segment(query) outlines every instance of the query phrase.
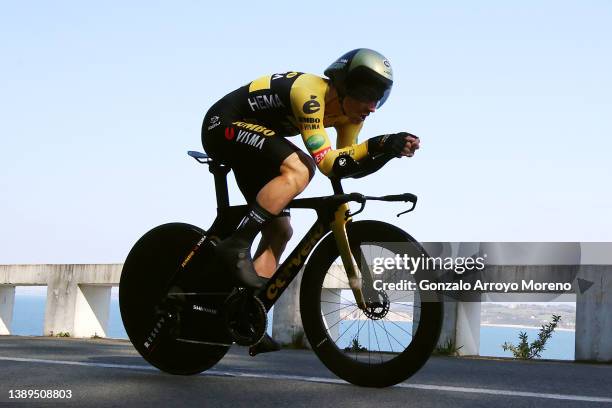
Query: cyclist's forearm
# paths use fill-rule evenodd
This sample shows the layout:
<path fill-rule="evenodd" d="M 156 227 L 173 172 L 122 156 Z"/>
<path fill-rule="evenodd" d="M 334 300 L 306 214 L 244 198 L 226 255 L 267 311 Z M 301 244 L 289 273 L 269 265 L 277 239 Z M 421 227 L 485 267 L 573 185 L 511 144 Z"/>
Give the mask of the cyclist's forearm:
<path fill-rule="evenodd" d="M 327 176 L 333 175 L 342 176 L 345 174 L 336 174 L 339 168 L 344 167 L 339 165 L 339 159 L 343 157 L 350 159 L 349 161 L 356 162 L 368 157 L 367 141 L 362 143 L 338 149 L 328 151 L 323 159 L 317 164 L 320 171 Z M 335 166 L 336 170 L 333 170 Z"/>

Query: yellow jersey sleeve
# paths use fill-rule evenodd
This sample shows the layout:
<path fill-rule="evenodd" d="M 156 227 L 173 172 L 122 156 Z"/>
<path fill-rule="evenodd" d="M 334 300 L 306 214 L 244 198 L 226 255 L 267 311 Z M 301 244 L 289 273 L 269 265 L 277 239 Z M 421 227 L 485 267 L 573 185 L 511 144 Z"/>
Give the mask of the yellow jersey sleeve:
<path fill-rule="evenodd" d="M 330 141 L 324 126 L 325 96 L 328 84 L 321 78 L 311 74 L 303 74 L 296 80 L 291 89 L 290 96 L 293 111 L 297 125 L 307 148 L 322 173 L 328 176 L 332 175 L 333 164 L 338 156 L 345 155 L 351 156 L 354 160 L 359 161 L 368 155 L 367 148 L 367 143 L 354 144 L 362 125 L 345 124 L 337 128 L 338 133 L 337 148 L 332 150 Z"/>
<path fill-rule="evenodd" d="M 357 143 L 358 136 L 363 126 L 363 122 L 356 124 L 348 123 L 336 126 L 337 136 L 337 148 L 344 148 L 352 145 Z"/>

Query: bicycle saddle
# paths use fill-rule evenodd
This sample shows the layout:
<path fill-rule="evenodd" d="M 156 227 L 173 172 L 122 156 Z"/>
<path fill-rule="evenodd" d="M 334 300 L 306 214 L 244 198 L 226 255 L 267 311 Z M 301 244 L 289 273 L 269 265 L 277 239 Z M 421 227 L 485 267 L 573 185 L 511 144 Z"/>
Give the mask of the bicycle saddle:
<path fill-rule="evenodd" d="M 199 161 L 209 159 L 209 156 L 206 154 L 201 152 L 195 151 L 188 151 L 187 154 L 195 159 Z"/>

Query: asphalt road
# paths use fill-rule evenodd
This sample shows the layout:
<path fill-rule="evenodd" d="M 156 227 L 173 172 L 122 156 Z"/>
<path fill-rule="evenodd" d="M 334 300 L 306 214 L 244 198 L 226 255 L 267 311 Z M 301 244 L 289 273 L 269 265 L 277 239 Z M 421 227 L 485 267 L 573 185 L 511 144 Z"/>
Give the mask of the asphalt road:
<path fill-rule="evenodd" d="M 249 358 L 246 348 L 234 347 L 218 365 L 208 372 L 193 376 L 175 376 L 163 373 L 148 365 L 126 340 L 93 340 L 0 336 L 0 406 L 29 407 L 33 406 L 128 407 L 304 407 L 449 407 L 612 407 L 612 365 L 584 364 L 545 361 L 525 362 L 509 360 L 433 357 L 421 371 L 404 383 L 385 389 L 362 388 L 345 383 L 328 371 L 311 351 L 289 350 Z M 70 390 L 72 399 L 11 399 L 11 390 L 14 397 L 21 390 Z"/>

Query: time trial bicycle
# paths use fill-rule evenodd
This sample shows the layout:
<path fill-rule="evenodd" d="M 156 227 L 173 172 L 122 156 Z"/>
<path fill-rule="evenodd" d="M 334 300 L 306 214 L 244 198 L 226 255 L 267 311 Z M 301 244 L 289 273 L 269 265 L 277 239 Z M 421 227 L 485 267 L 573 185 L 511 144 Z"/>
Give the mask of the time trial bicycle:
<path fill-rule="evenodd" d="M 237 287 L 216 257 L 215 246 L 234 231 L 249 208 L 245 205 L 230 206 L 227 183 L 228 166 L 213 160 L 203 153 L 190 151 L 188 155 L 207 165 L 214 176 L 218 215 L 208 230 L 184 223 L 169 223 L 155 227 L 139 239 L 129 253 L 122 270 L 119 289 L 120 312 L 127 334 L 133 345 L 146 361 L 165 372 L 182 375 L 196 374 L 215 366 L 233 344 L 253 346 L 264 337 L 267 327 L 267 313 L 302 269 L 300 292 L 300 313 L 305 334 L 311 348 L 325 365 L 340 378 L 359 386 L 386 387 L 407 379 L 423 366 L 435 348 L 443 320 L 443 305 L 435 293 L 420 292 L 418 287 L 397 283 L 424 279 L 425 270 L 407 271 L 400 268 L 387 270 L 382 274 L 374 267 L 380 259 L 427 256 L 424 248 L 407 233 L 395 225 L 375 220 L 353 221 L 353 217 L 362 211 L 367 201 L 408 202 L 412 205 L 404 213 L 414 210 L 418 197 L 410 193 L 374 197 L 356 193 L 345 194 L 340 179 L 331 179 L 334 194 L 329 196 L 294 199 L 288 208 L 316 210 L 317 219 L 303 238 L 261 290 Z M 351 213 L 348 202 L 360 203 L 360 209 Z"/>

